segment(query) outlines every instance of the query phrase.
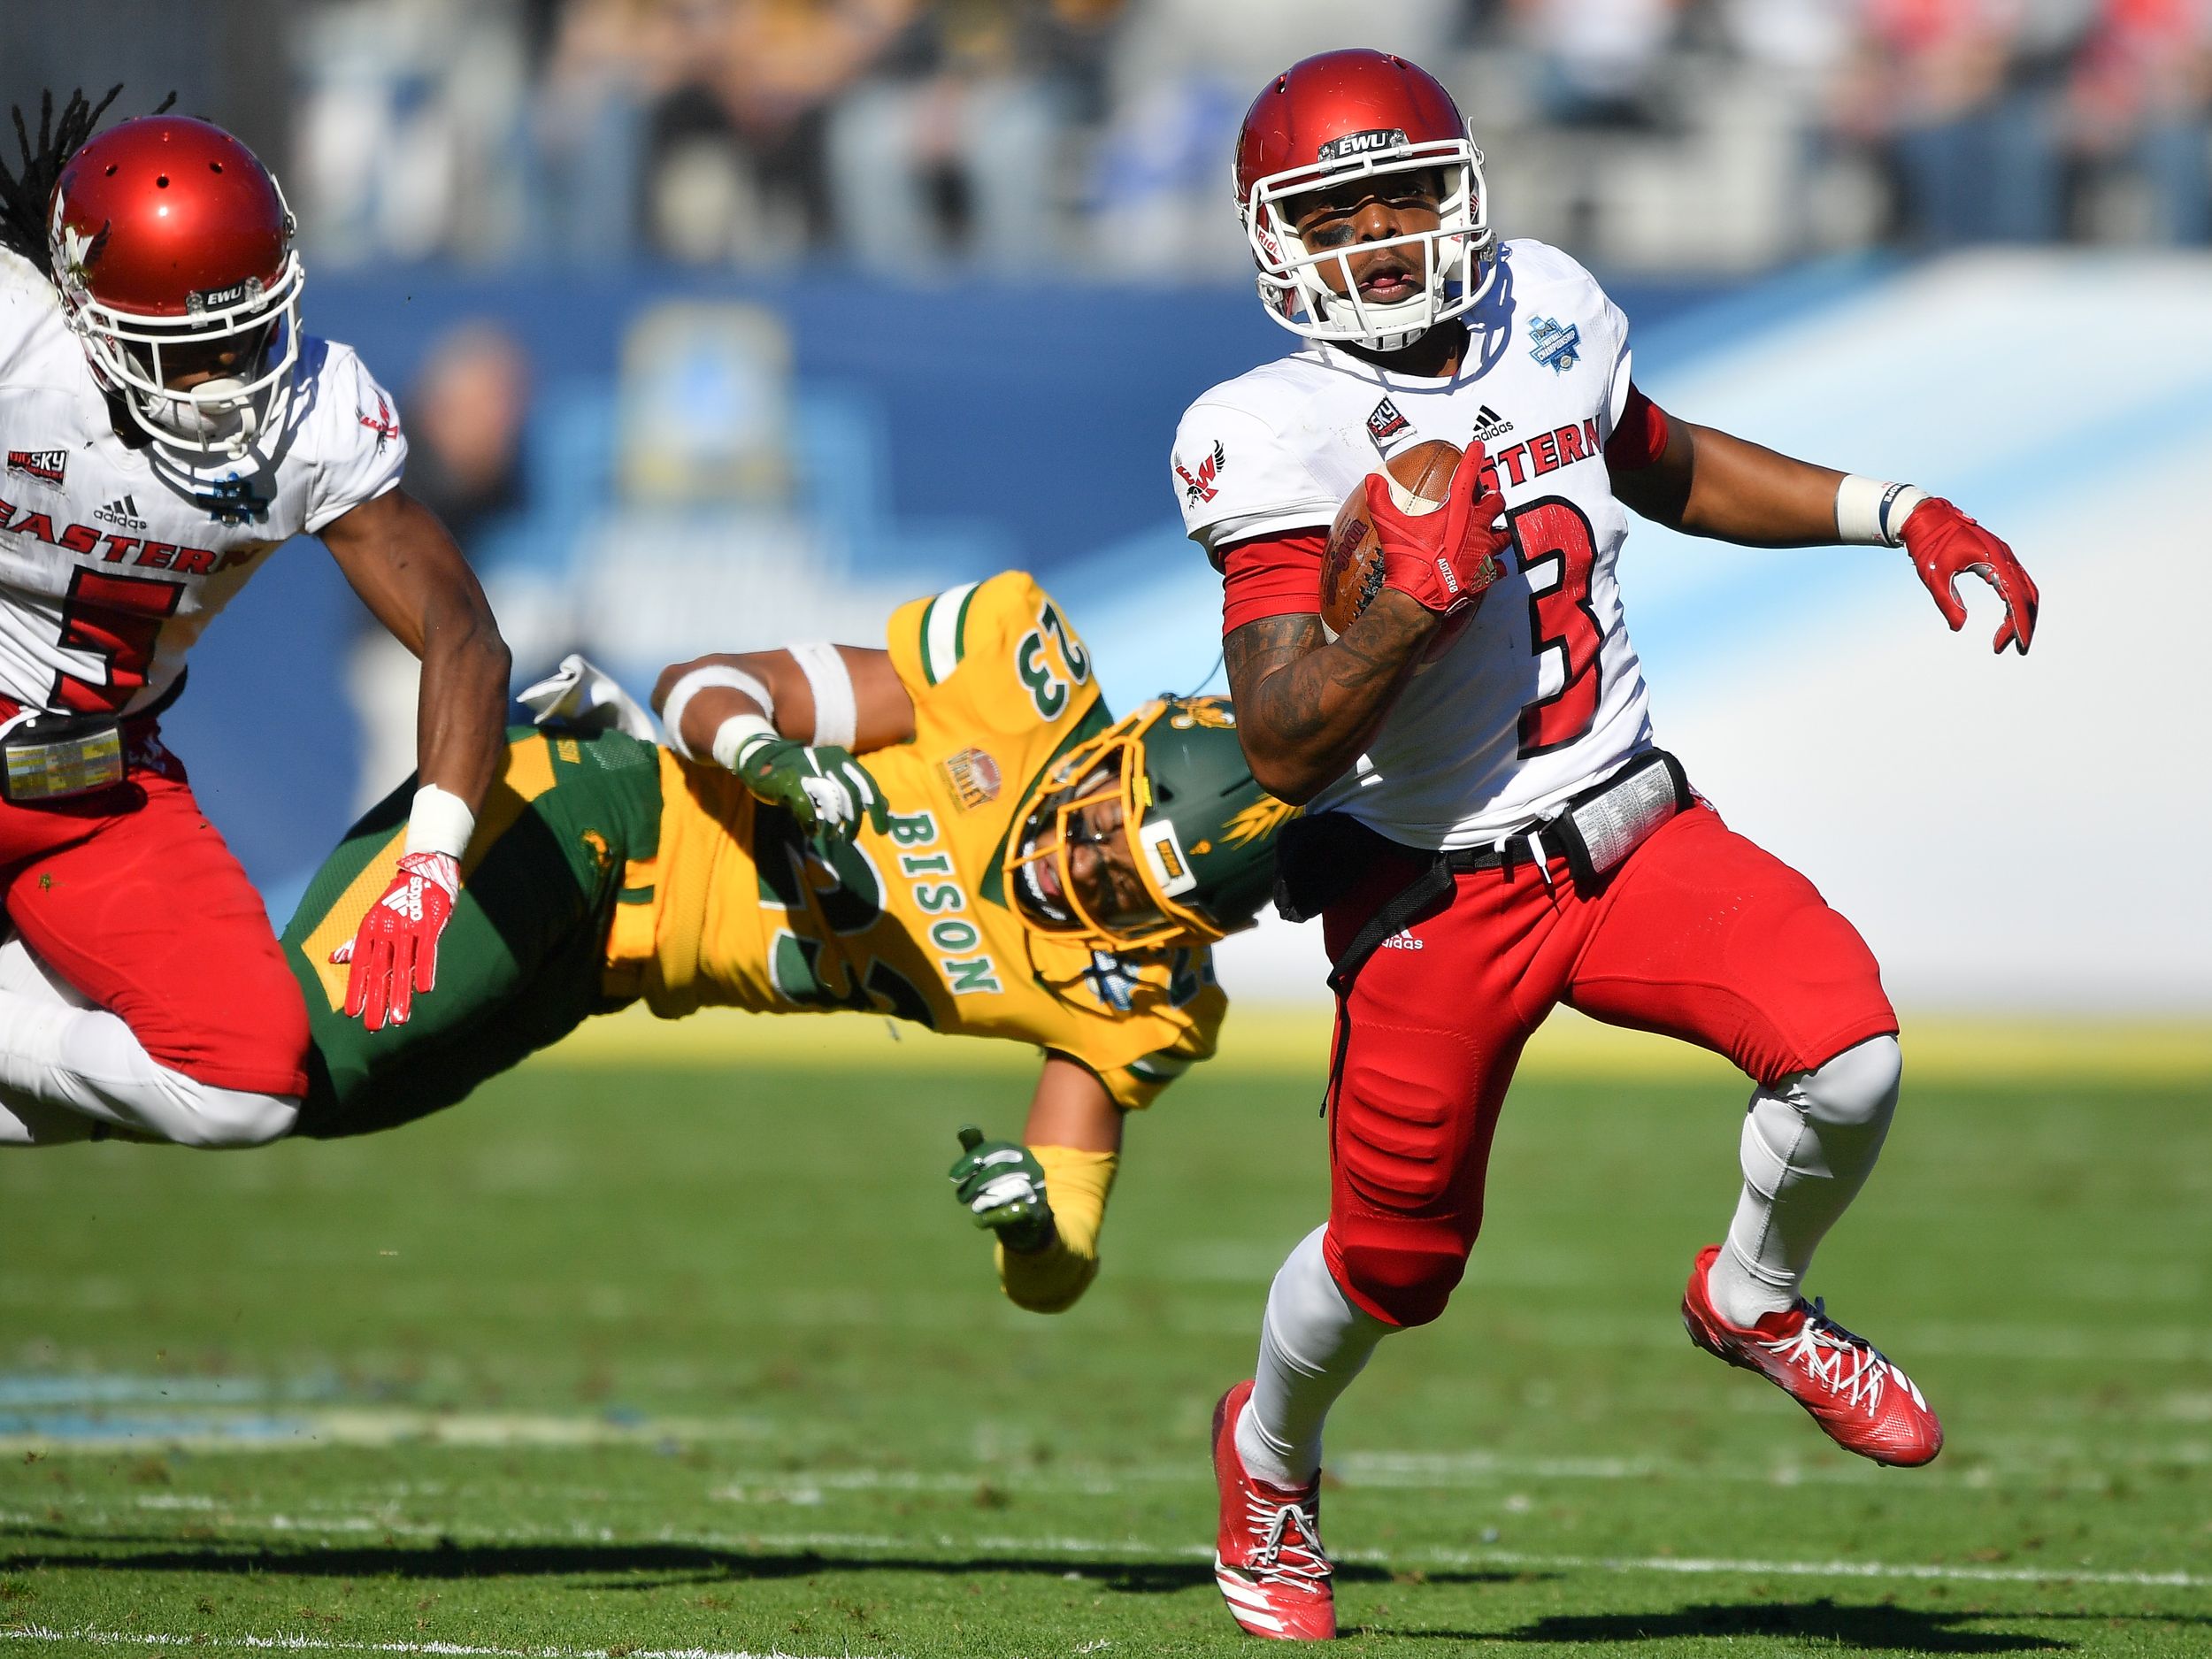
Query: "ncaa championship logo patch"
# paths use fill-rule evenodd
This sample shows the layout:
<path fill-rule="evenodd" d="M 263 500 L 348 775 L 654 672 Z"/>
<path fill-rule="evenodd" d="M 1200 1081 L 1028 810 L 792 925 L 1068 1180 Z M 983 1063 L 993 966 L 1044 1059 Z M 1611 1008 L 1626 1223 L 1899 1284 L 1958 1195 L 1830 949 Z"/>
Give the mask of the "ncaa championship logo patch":
<path fill-rule="evenodd" d="M 1578 360 L 1579 345 L 1578 325 L 1570 325 L 1563 328 L 1555 319 L 1539 318 L 1531 320 L 1530 333 L 1533 346 L 1530 355 L 1536 360 L 1561 374 L 1572 368 Z"/>

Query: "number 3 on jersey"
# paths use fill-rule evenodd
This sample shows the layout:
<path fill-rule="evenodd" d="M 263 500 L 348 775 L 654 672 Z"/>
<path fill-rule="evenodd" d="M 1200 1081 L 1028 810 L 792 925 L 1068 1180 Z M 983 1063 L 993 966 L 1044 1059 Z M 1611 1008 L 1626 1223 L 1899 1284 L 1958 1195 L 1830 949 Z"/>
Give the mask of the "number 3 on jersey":
<path fill-rule="evenodd" d="M 1080 686 L 1088 680 L 1092 667 L 1087 653 L 1072 630 L 1066 626 L 1053 605 L 1047 603 L 1038 613 L 1038 626 L 1022 637 L 1016 652 L 1017 672 L 1030 694 L 1040 716 L 1048 721 L 1056 718 L 1067 704 L 1069 682 Z M 1056 642 L 1067 679 L 1056 672 L 1044 648 L 1048 637 Z"/>
<path fill-rule="evenodd" d="M 1508 515 L 1522 570 L 1528 580 L 1532 651 L 1540 679 L 1545 657 L 1556 652 L 1563 670 L 1558 689 L 1524 705 L 1518 717 L 1519 756 L 1525 759 L 1558 749 L 1581 738 L 1592 726 L 1601 701 L 1602 632 L 1589 596 L 1596 552 L 1592 526 L 1580 510 L 1564 499 L 1550 497 L 1510 510 Z"/>
<path fill-rule="evenodd" d="M 163 621 L 175 613 L 183 590 L 180 583 L 80 569 L 73 575 L 62 608 L 59 645 L 65 649 L 87 653 L 99 662 L 103 678 L 95 680 L 58 672 L 50 701 L 54 709 L 82 713 L 118 712 L 146 684 Z"/>

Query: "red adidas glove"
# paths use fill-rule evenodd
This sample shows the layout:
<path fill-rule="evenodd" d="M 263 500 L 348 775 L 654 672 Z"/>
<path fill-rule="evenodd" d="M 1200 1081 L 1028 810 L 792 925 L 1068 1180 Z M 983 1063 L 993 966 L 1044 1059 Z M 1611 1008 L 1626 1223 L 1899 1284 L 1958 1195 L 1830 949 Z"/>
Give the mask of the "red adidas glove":
<path fill-rule="evenodd" d="M 1467 449 L 1455 472 L 1444 504 L 1431 512 L 1409 516 L 1396 506 L 1388 479 L 1378 472 L 1364 480 L 1366 506 L 1384 557 L 1383 586 L 1405 593 L 1425 609 L 1448 618 L 1471 608 L 1502 573 L 1497 557 L 1510 544 L 1510 533 L 1499 524 L 1505 506 L 1483 444 L 1476 442 Z"/>
<path fill-rule="evenodd" d="M 2006 616 L 1994 634 L 1993 649 L 2000 654 L 2011 643 L 2024 656 L 2029 649 L 2037 619 L 2039 599 L 2037 588 L 2009 548 L 1947 500 L 1932 496 L 1920 503 L 1905 520 L 1901 535 L 1914 567 L 1955 633 L 1963 627 L 1968 613 L 1955 589 L 1955 579 L 1969 572 L 1988 580 L 2006 607 Z"/>
<path fill-rule="evenodd" d="M 457 858 L 445 853 L 415 852 L 401 856 L 391 885 L 364 918 L 355 940 L 331 953 L 333 964 L 350 964 L 345 1012 L 349 1017 L 360 1017 L 370 1032 L 408 1021 L 414 995 L 428 993 L 434 987 L 438 940 L 454 909 L 461 880 Z"/>

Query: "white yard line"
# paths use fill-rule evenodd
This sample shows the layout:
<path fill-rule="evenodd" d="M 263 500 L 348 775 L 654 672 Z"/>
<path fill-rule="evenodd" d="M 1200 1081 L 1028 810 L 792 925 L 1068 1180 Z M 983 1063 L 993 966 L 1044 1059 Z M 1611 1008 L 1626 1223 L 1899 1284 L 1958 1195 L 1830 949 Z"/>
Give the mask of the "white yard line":
<path fill-rule="evenodd" d="M 1490 1566 L 1551 1571 L 1590 1571 L 1617 1573 L 1641 1571 L 1694 1575 L 1736 1575 L 2061 1585 L 2069 1584 L 2152 1587 L 2212 1588 L 2212 1575 L 2166 1572 L 1963 1566 L 1933 1563 L 1837 1561 L 1819 1562 L 1659 1556 L 1648 1557 L 1604 1557 L 1535 1554 L 1495 1550 L 1469 1552 L 1439 1550 L 1415 1553 L 1411 1559 L 1463 1568 Z M 1356 1553 L 1348 1558 L 1382 1562 L 1385 1557 Z M 1388 1559 L 1402 1561 L 1409 1557 L 1398 1554 Z"/>
<path fill-rule="evenodd" d="M 1677 1557 L 1615 1557 L 1489 1550 L 1418 1549 L 1335 1552 L 1339 1560 L 1374 1564 L 1624 1573 L 1645 1571 L 1694 1575 L 1728 1575 L 2197 1588 L 2212 1587 L 2212 1575 L 2171 1572 L 1966 1566 L 1935 1563 Z M 1162 1560 L 1210 1559 L 1211 1547 L 1198 1546 L 1162 1553 L 1141 1540 L 1105 1540 L 1058 1537 L 989 1536 L 962 1540 L 941 1534 L 933 1542 L 939 1548 L 1037 1555 Z M 706 1545 L 746 1545 L 755 1548 L 801 1550 L 913 1548 L 915 1542 L 862 1534 L 758 1534 L 725 1540 L 693 1533 L 693 1541 Z"/>
<path fill-rule="evenodd" d="M 224 1517 L 231 1524 L 294 1534 L 382 1534 L 506 1544 L 575 1541 L 652 1543 L 742 1553 L 771 1551 L 898 1553 L 977 1551 L 1018 1558 L 1040 1555 L 1160 1562 L 1210 1558 L 1210 1547 L 1162 1549 L 1142 1539 L 1098 1540 L 1052 1535 L 998 1534 L 964 1538 L 947 1533 L 906 1537 L 856 1532 L 727 1533 L 666 1527 L 649 1535 L 607 1526 L 484 1529 L 382 1521 L 372 1517 L 302 1517 L 273 1516 L 252 1521 Z M 2212 1588 L 2212 1573 L 2101 1570 L 2087 1566 L 2014 1567 L 1842 1560 L 1815 1561 L 1717 1557 L 1609 1556 L 1419 1547 L 1391 1551 L 1338 1551 L 1338 1559 L 1386 1566 L 1425 1565 L 1471 1569 L 1924 1581 L 2193 1588 Z M 0 1522 L 31 1518 L 0 1514 Z"/>
<path fill-rule="evenodd" d="M 612 1659 L 609 1649 L 561 1647 L 509 1647 L 434 1641 L 412 1642 L 365 1642 L 301 1634 L 226 1636 L 199 1633 L 124 1632 L 82 1628 L 64 1630 L 31 1626 L 0 1626 L 0 1641 L 81 1643 L 84 1645 L 154 1647 L 232 1648 L 261 1651 L 299 1651 L 456 1656 L 459 1659 Z M 626 1659 L 802 1659 L 776 1650 L 767 1655 L 696 1647 L 664 1649 L 625 1647 Z M 858 1655 L 841 1655 L 838 1659 L 859 1659 Z"/>

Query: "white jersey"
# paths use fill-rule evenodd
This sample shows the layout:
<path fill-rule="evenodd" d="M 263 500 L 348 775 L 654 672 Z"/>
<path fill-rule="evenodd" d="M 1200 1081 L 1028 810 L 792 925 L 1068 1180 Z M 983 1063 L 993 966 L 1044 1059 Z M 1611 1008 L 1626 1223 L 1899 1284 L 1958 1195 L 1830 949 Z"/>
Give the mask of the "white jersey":
<path fill-rule="evenodd" d="M 270 430 L 245 456 L 192 466 L 181 452 L 124 442 L 52 288 L 27 261 L 0 251 L 0 696 L 23 708 L 124 713 L 157 701 L 176 682 L 191 644 L 277 546 L 303 530 L 311 533 L 398 483 L 407 449 L 391 401 L 348 347 L 304 337 L 294 379 Z"/>
<path fill-rule="evenodd" d="M 1345 811 L 1400 843 L 1436 849 L 1485 845 L 1540 818 L 1651 743 L 1646 687 L 1624 623 L 1614 565 L 1628 521 L 1611 491 L 1602 449 L 1626 403 L 1631 370 L 1626 319 L 1582 266 L 1554 248 L 1524 239 L 1505 245 L 1491 295 L 1468 316 L 1469 358 L 1455 379 L 1398 375 L 1328 344 L 1311 344 L 1207 391 L 1184 415 L 1171 459 L 1187 529 L 1216 562 L 1238 541 L 1328 526 L 1347 495 L 1388 456 L 1421 441 L 1482 442 L 1495 465 L 1515 534 L 1515 553 L 1461 635 L 1411 679 L 1366 753 L 1309 809 Z"/>

